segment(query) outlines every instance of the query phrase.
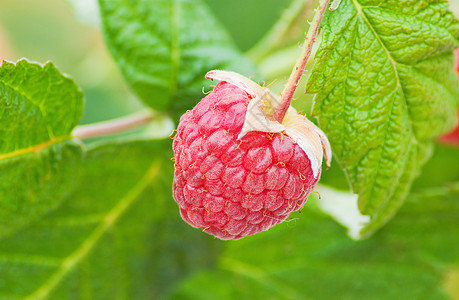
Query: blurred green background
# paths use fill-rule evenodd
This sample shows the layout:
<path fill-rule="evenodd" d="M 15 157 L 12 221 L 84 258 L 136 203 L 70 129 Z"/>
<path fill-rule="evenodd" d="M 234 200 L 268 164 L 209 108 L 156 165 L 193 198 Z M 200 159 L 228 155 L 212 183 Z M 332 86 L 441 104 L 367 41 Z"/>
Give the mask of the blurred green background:
<path fill-rule="evenodd" d="M 75 0 L 71 1 L 57 0 L 2 0 L 0 14 L 0 59 L 15 61 L 24 57 L 41 63 L 52 60 L 60 70 L 74 78 L 85 94 L 86 104 L 82 124 L 113 118 L 139 109 L 140 104 L 129 92 L 117 68 L 106 49 L 100 33 L 97 12 L 93 0 Z M 246 1 L 242 0 L 224 1 L 206 0 L 209 5 L 234 38 L 236 44 L 244 51 L 254 45 L 280 16 L 283 9 L 289 5 L 290 0 Z M 281 64 L 283 73 L 264 76 L 269 83 L 273 76 L 280 75 L 286 79 L 297 54 L 285 56 Z M 283 81 L 279 80 L 274 86 L 274 90 L 282 88 Z M 304 28 L 297 28 L 300 37 Z M 297 41 L 291 45 L 295 51 Z M 276 65 L 280 62 L 276 57 Z"/>
<path fill-rule="evenodd" d="M 116 117 L 137 110 L 140 106 L 139 102 L 130 94 L 116 66 L 105 48 L 98 26 L 97 11 L 93 9 L 95 1 L 79 0 L 72 1 L 54 0 L 2 0 L 0 12 L 0 59 L 15 61 L 23 57 L 42 63 L 49 60 L 54 62 L 60 70 L 74 78 L 85 94 L 86 102 L 83 124 Z M 253 1 L 249 3 L 243 0 L 227 1 L 214 1 L 208 0 L 207 2 L 226 25 L 230 25 L 231 32 L 240 48 L 245 50 L 252 46 L 277 19 L 281 12 L 282 8 L 289 4 L 289 0 Z"/>
<path fill-rule="evenodd" d="M 0 59 L 14 61 L 24 57 L 42 63 L 49 60 L 54 62 L 62 72 L 70 75 L 84 91 L 86 102 L 84 115 L 81 123 L 85 124 L 121 116 L 137 110 L 142 106 L 128 90 L 116 66 L 105 47 L 98 26 L 97 11 L 92 0 L 76 0 L 72 1 L 56 0 L 0 0 Z M 247 51 L 255 44 L 279 17 L 283 9 L 290 4 L 291 0 L 258 0 L 254 1 L 240 0 L 225 1 L 221 0 L 205 0 L 221 21 L 226 26 L 241 50 Z M 429 174 L 418 179 L 414 187 L 414 191 L 430 186 L 434 187 L 445 182 L 459 180 L 459 168 L 450 168 L 459 165 L 459 157 L 456 150 L 442 146 L 437 146 L 436 154 L 424 169 L 424 173 Z M 260 70 L 267 83 L 277 80 L 272 86 L 273 90 L 279 92 L 296 58 L 297 46 L 295 41 L 301 41 L 305 28 L 298 27 L 296 37 L 292 37 L 292 43 L 272 55 L 259 61 Z M 324 173 L 322 182 L 344 190 L 348 189 L 344 175 L 336 163 L 330 171 Z M 449 291 L 459 300 L 459 268 L 451 272 L 446 284 Z M 303 96 L 301 92 L 297 95 L 297 107 L 308 112 L 311 102 L 311 96 Z M 449 2 L 453 10 L 459 15 L 459 0 L 454 0 Z"/>
<path fill-rule="evenodd" d="M 141 105 L 129 92 L 117 68 L 106 49 L 100 33 L 95 0 L 1 0 L 0 21 L 0 59 L 15 61 L 23 57 L 42 63 L 49 60 L 54 62 L 60 70 L 74 78 L 85 94 L 86 104 L 82 124 L 113 118 L 139 109 Z M 230 1 L 206 0 L 207 4 L 211 7 L 215 14 L 226 27 L 241 50 L 248 51 L 278 19 L 284 9 L 290 4 L 291 0 L 234 0 Z M 271 86 L 273 90 L 279 92 L 288 76 L 298 53 L 297 44 L 301 40 L 306 27 L 305 22 L 298 24 L 291 44 L 257 63 L 267 84 L 274 82 Z M 309 113 L 311 97 L 302 95 L 301 90 L 297 95 L 298 100 L 295 105 L 301 110 Z M 459 0 L 454 0 L 449 2 L 452 8 L 459 16 Z M 304 13 L 305 18 L 310 17 L 310 13 Z"/>

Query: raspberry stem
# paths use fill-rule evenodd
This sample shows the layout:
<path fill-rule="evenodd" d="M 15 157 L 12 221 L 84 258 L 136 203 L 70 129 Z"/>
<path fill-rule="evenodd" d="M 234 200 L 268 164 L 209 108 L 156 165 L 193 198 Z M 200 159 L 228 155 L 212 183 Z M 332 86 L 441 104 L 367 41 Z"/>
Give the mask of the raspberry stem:
<path fill-rule="evenodd" d="M 281 95 L 279 103 L 274 110 L 272 117 L 281 123 L 288 109 L 289 108 L 299 81 L 304 71 L 307 62 L 311 54 L 313 45 L 318 34 L 319 28 L 325 12 L 329 4 L 330 0 L 320 0 L 319 5 L 315 12 L 314 16 L 305 39 L 305 41 L 302 47 L 302 51 L 294 67 L 286 85 Z"/>
<path fill-rule="evenodd" d="M 156 119 L 159 116 L 155 114 L 150 110 L 144 110 L 130 115 L 115 119 L 76 127 L 72 133 L 72 136 L 78 138 L 91 138 L 103 136 L 112 134 L 119 133 L 145 125 Z"/>

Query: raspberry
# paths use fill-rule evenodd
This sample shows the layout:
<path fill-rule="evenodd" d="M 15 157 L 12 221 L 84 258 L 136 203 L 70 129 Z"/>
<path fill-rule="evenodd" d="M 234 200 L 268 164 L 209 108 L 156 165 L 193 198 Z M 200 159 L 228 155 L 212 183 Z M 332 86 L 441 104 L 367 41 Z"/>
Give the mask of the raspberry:
<path fill-rule="evenodd" d="M 453 52 L 455 53 L 456 61 L 456 71 L 459 76 L 459 49 L 457 49 Z"/>
<path fill-rule="evenodd" d="M 320 166 L 315 177 L 308 154 L 285 131 L 275 132 L 250 131 L 241 137 L 240 134 L 247 119 L 248 105 L 255 97 L 243 89 L 226 81 L 222 81 L 190 111 L 181 117 L 173 145 L 175 161 L 175 169 L 173 187 L 173 195 L 178 204 L 182 218 L 193 227 L 201 228 L 206 232 L 224 240 L 237 239 L 266 230 L 283 221 L 294 211 L 299 210 L 304 204 L 319 178 Z"/>
<path fill-rule="evenodd" d="M 451 145 L 454 146 L 459 147 L 459 122 L 454 129 L 448 133 L 443 135 L 439 138 L 439 141 L 445 144 Z M 455 52 L 456 60 L 456 72 L 459 79 L 459 50 L 458 48 Z M 459 118 L 459 109 L 457 112 L 458 120 Z"/>

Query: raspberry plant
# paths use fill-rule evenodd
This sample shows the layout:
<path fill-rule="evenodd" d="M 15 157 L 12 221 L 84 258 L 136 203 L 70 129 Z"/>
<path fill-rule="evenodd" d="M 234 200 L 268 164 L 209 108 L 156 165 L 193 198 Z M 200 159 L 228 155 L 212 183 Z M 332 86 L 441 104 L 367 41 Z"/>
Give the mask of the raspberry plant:
<path fill-rule="evenodd" d="M 450 9 L 459 6 L 454 1 L 366 0 L 316 1 L 292 0 L 269 31 L 244 54 L 226 30 L 235 30 L 237 15 L 224 26 L 225 3 L 197 0 L 98 0 L 104 41 L 132 94 L 144 104 L 136 113 L 100 123 L 80 124 L 88 92 L 51 62 L 37 63 L 27 59 L 14 60 L 0 48 L 0 162 L 0 299 L 267 299 L 326 299 L 335 298 L 404 299 L 457 297 L 459 253 L 459 148 L 436 143 L 453 141 L 456 123 L 459 100 L 458 75 L 453 51 L 459 47 L 459 22 Z M 288 115 L 293 113 L 309 131 L 318 134 L 315 140 L 289 139 Z M 170 137 L 159 129 L 168 119 L 178 131 Z M 335 158 L 329 170 L 320 166 L 323 157 L 329 162 L 328 139 Z M 249 27 L 232 34 L 236 40 L 256 29 Z M 297 44 L 311 19 L 304 45 L 299 50 Z M 222 81 L 215 86 L 203 76 L 213 69 L 209 77 Z M 274 105 L 274 110 L 259 108 L 257 101 Z M 200 176 L 194 178 L 189 174 L 198 163 Z M 254 1 L 259 15 L 267 3 Z M 244 239 L 225 242 L 201 232 L 202 230 L 223 239 Z M 226 225 L 233 216 L 245 223 Z M 241 149 L 241 158 L 224 147 Z M 295 111 L 300 109 L 316 126 Z M 246 76 L 234 78 L 227 70 Z M 259 176 L 259 185 L 247 180 Z M 197 140 L 205 141 L 205 146 L 192 144 Z M 225 134 L 232 144 L 224 145 Z M 300 53 L 290 77 L 289 71 Z M 247 9 L 254 4 L 241 2 Z M 236 188 L 244 194 L 239 200 Z M 223 185 L 211 186 L 219 179 Z"/>

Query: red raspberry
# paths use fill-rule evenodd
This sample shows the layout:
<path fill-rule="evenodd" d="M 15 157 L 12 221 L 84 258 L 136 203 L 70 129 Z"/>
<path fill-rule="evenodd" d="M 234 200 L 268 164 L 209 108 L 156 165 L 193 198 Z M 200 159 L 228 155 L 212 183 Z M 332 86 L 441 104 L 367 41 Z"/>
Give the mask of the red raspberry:
<path fill-rule="evenodd" d="M 459 49 L 456 49 L 454 53 L 455 53 L 456 59 L 456 71 L 459 76 Z"/>
<path fill-rule="evenodd" d="M 173 145 L 175 160 L 175 175 L 173 185 L 173 195 L 180 208 L 181 217 L 193 227 L 197 227 L 221 239 L 237 239 L 266 230 L 283 221 L 293 212 L 301 208 L 319 179 L 320 168 L 314 178 L 310 160 L 301 147 L 286 134 L 251 131 L 239 138 L 245 120 L 248 104 L 254 97 L 236 85 L 223 81 L 217 85 L 211 93 L 199 102 L 196 106 L 181 117 Z"/>
<path fill-rule="evenodd" d="M 439 139 L 439 141 L 445 144 L 446 144 L 454 146 L 459 147 L 459 122 L 454 129 L 450 132 L 441 136 Z M 458 48 L 455 52 L 456 60 L 456 72 L 459 79 L 459 50 Z M 459 118 L 459 109 L 457 112 L 458 120 Z"/>
<path fill-rule="evenodd" d="M 441 143 L 453 146 L 459 147 L 459 124 L 457 124 L 455 128 L 451 131 L 444 135 L 440 136 L 439 140 Z M 459 111 L 458 109 L 457 113 L 458 121 L 459 119 Z"/>

